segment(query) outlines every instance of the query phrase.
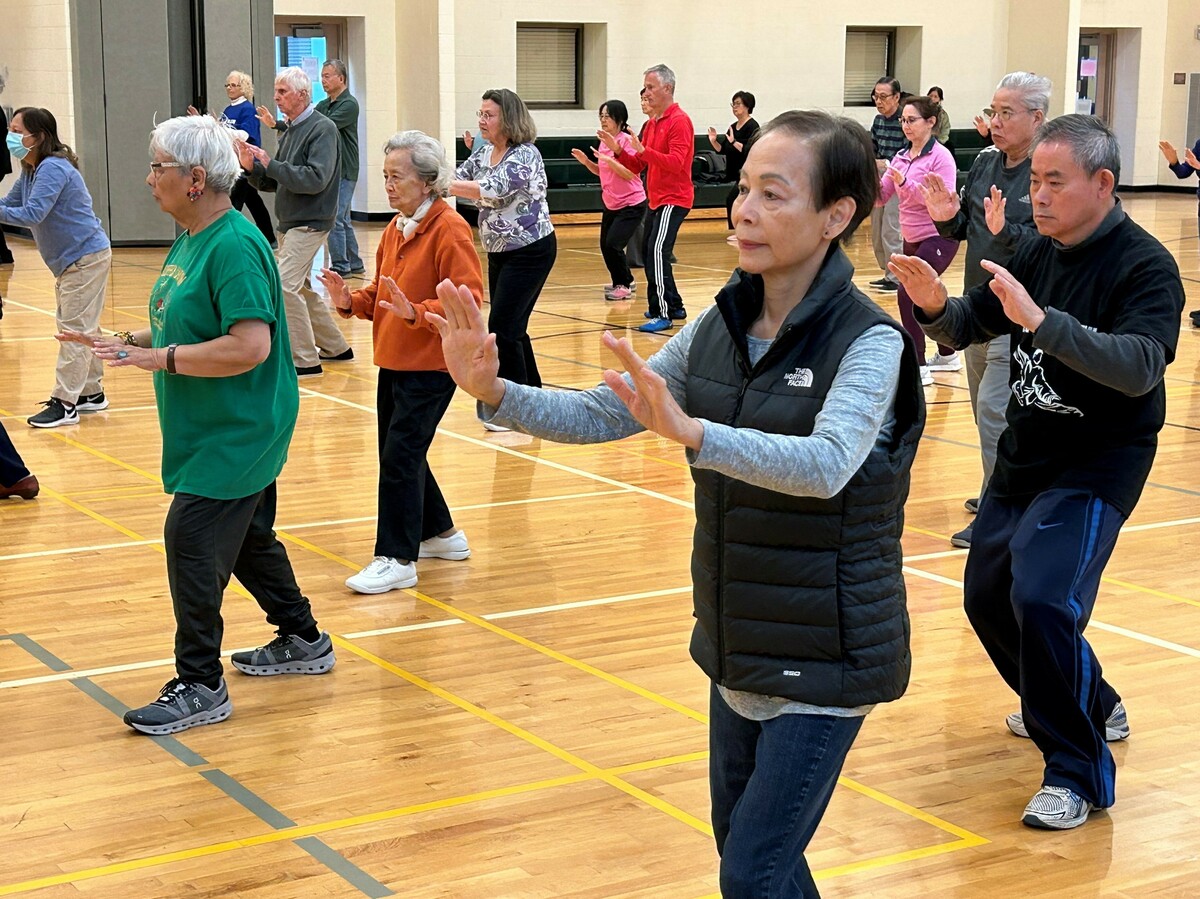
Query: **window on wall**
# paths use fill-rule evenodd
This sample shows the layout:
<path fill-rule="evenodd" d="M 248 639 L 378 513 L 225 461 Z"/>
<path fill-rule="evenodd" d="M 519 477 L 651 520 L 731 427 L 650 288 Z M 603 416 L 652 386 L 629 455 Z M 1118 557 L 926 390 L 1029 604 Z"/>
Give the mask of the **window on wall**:
<path fill-rule="evenodd" d="M 884 76 L 894 77 L 895 58 L 895 31 L 879 29 L 851 29 L 846 30 L 845 47 L 844 94 L 843 102 L 845 106 L 872 106 L 871 94 L 877 80 Z"/>
<path fill-rule="evenodd" d="M 583 25 L 528 23 L 518 23 L 516 46 L 516 91 L 530 108 L 581 108 L 583 77 Z"/>

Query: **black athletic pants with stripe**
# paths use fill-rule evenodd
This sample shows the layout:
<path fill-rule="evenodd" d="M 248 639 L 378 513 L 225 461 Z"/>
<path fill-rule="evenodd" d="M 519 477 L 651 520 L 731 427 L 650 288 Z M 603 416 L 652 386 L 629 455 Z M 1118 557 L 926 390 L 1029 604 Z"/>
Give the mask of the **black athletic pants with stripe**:
<path fill-rule="evenodd" d="M 664 205 L 652 210 L 652 218 L 645 237 L 644 263 L 649 311 L 654 318 L 683 318 L 684 307 L 682 298 L 677 290 L 670 261 L 679 229 L 691 209 L 675 205 Z"/>
<path fill-rule="evenodd" d="M 1105 721 L 1120 698 L 1104 678 L 1099 660 L 1083 634 L 1097 597 L 1100 580 L 1126 516 L 1091 492 L 1055 487 L 1032 496 L 999 498 L 986 491 L 980 502 L 964 576 L 965 610 L 972 626 L 1003 679 L 1020 697 L 1025 726 L 1046 761 L 1042 784 L 1069 788 L 1100 809 L 1114 805 L 1115 761 L 1105 742 Z"/>

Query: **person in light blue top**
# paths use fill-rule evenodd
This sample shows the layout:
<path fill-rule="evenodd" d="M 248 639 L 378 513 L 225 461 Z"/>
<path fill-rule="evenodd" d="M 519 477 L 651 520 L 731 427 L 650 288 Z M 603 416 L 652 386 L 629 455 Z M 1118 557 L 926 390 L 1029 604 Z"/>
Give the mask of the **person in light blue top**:
<path fill-rule="evenodd" d="M 110 241 L 93 209 L 91 197 L 78 169 L 78 160 L 71 148 L 60 140 L 54 115 L 44 108 L 24 107 L 15 111 L 6 136 L 7 149 L 20 163 L 20 177 L 0 203 L 0 223 L 29 229 L 42 257 L 55 276 L 56 320 L 59 332 L 70 331 L 97 336 L 111 262 Z M 69 342 L 59 345 L 55 387 L 43 410 L 27 419 L 32 427 L 46 428 L 79 423 L 79 413 L 98 411 L 109 406 L 101 385 L 103 366 L 86 348 Z"/>

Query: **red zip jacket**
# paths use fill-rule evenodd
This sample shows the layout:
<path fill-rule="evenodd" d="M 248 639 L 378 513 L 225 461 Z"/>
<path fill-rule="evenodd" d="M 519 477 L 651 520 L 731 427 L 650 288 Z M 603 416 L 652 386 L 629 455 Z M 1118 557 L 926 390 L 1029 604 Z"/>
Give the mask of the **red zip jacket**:
<path fill-rule="evenodd" d="M 694 187 L 690 176 L 695 147 L 694 127 L 690 118 L 677 103 L 672 103 L 661 116 L 647 122 L 642 139 L 644 151 L 636 156 L 624 150 L 619 157 L 620 163 L 636 174 L 648 169 L 647 186 L 650 208 L 655 209 L 668 204 L 691 209 L 694 201 Z"/>

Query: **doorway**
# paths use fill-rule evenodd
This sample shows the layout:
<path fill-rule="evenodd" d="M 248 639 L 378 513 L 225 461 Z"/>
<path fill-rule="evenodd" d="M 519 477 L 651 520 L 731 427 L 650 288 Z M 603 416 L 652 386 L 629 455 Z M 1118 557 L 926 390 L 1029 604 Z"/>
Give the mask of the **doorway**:
<path fill-rule="evenodd" d="M 1113 118 L 1113 81 L 1116 64 L 1116 33 L 1112 30 L 1090 30 L 1080 32 L 1075 113 L 1095 115 L 1111 127 Z"/>
<path fill-rule="evenodd" d="M 336 58 L 346 60 L 345 21 L 340 19 L 324 20 L 289 17 L 275 19 L 275 62 L 276 72 L 283 68 L 293 66 L 303 69 L 312 82 L 312 103 L 318 103 L 327 96 L 320 82 L 321 65 L 327 60 Z"/>

